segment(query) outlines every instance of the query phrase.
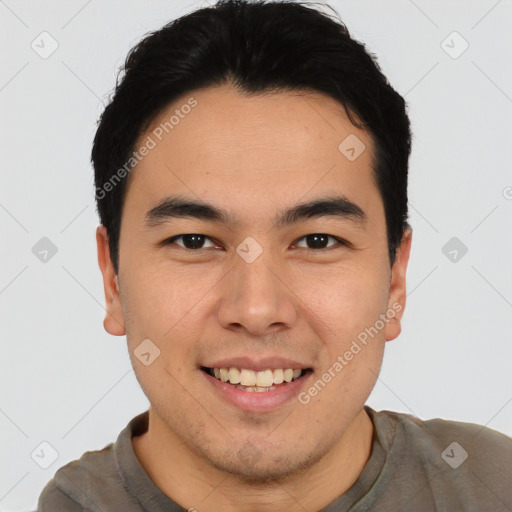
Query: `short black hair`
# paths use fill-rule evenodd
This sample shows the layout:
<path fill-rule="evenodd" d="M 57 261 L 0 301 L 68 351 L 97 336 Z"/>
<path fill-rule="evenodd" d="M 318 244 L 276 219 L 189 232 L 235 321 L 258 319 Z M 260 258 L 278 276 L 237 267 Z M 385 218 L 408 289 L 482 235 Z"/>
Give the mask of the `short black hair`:
<path fill-rule="evenodd" d="M 117 275 L 119 264 L 119 239 L 123 205 L 129 168 L 127 162 L 136 165 L 133 155 L 136 143 L 153 121 L 171 102 L 184 94 L 201 88 L 232 84 L 242 93 L 251 94 L 293 91 L 321 92 L 338 101 L 344 108 L 351 122 L 369 133 L 374 144 L 374 159 L 372 165 L 375 180 L 383 201 L 386 221 L 389 260 L 392 267 L 405 230 L 409 228 L 407 202 L 408 163 L 411 147 L 411 135 L 406 103 L 401 95 L 393 89 L 379 67 L 375 56 L 365 49 L 365 45 L 353 39 L 336 11 L 327 5 L 337 15 L 336 19 L 314 8 L 310 2 L 276 1 L 221 0 L 213 6 L 199 9 L 170 22 L 158 30 L 147 34 L 128 54 L 117 78 L 113 96 L 100 117 L 92 148 L 91 160 L 94 165 L 97 208 L 101 223 L 107 229 L 111 258 Z M 121 70 L 125 74 L 119 83 Z"/>

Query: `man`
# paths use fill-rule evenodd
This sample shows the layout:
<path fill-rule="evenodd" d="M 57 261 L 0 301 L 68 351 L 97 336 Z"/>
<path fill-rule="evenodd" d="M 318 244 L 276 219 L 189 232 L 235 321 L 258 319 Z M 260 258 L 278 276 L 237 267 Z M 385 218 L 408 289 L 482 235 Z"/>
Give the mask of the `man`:
<path fill-rule="evenodd" d="M 97 231 L 98 259 L 103 278 L 107 312 L 104 323 L 109 334 L 127 337 L 130 356 L 138 380 L 152 407 L 130 421 L 115 443 L 60 468 L 39 499 L 40 511 L 250 511 L 454 511 L 511 510 L 511 438 L 482 426 L 439 419 L 424 421 L 407 414 L 374 410 L 364 404 L 379 375 L 385 343 L 398 337 L 406 299 L 406 272 L 413 233 L 407 221 L 407 172 L 411 137 L 404 99 L 391 87 L 372 58 L 339 21 L 299 3 L 227 1 L 194 12 L 147 36 L 127 57 L 124 77 L 101 118 L 92 150 L 100 226 Z"/>

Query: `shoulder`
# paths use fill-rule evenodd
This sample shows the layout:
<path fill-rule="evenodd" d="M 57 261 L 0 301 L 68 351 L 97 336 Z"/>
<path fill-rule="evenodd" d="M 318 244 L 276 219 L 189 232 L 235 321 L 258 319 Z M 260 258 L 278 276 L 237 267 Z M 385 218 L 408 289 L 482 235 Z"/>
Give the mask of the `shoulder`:
<path fill-rule="evenodd" d="M 85 452 L 79 459 L 71 461 L 57 470 L 54 476 L 47 484 L 40 495 L 38 503 L 38 512 L 61 510 L 72 512 L 76 509 L 80 512 L 110 510 L 115 506 L 115 510 L 140 510 L 137 497 L 128 486 L 123 477 L 122 467 L 135 474 L 143 473 L 134 453 L 131 438 L 135 435 L 139 435 L 147 429 L 148 421 L 148 410 L 131 419 L 125 427 L 119 434 L 116 441 L 108 444 L 102 449 Z"/>
<path fill-rule="evenodd" d="M 38 505 L 38 512 L 58 510 L 65 510 L 70 512 L 88 510 L 94 510 L 94 496 L 92 496 L 91 489 L 96 494 L 98 489 L 105 488 L 119 480 L 113 452 L 113 442 L 101 450 L 87 451 L 78 459 L 70 462 L 59 468 L 52 479 L 48 482 L 39 496 Z"/>
<path fill-rule="evenodd" d="M 68 495 L 61 489 L 60 489 L 56 483 L 55 478 L 53 478 L 45 486 L 39 497 L 37 507 L 37 512 L 50 512 L 58 510 L 69 512 L 83 512 L 83 506 Z"/>
<path fill-rule="evenodd" d="M 483 425 L 438 418 L 423 420 L 409 414 L 386 411 L 381 411 L 373 414 L 384 433 L 384 443 L 388 443 L 387 450 L 393 454 L 392 459 L 407 473 L 423 473 L 434 494 L 463 494 L 474 503 L 494 503 L 497 510 L 502 510 L 503 503 L 512 504 L 512 439 L 506 435 Z"/>
<path fill-rule="evenodd" d="M 406 414 L 398 414 L 398 426 L 412 443 L 427 448 L 434 448 L 439 451 L 442 459 L 452 467 L 458 461 L 450 461 L 450 457 L 460 459 L 472 457 L 475 461 L 485 461 L 497 465 L 504 463 L 510 464 L 512 455 L 512 439 L 504 434 L 483 425 L 472 423 L 437 418 L 426 420 L 422 420 L 414 416 Z"/>
<path fill-rule="evenodd" d="M 512 453 L 512 439 L 504 434 L 486 426 L 473 423 L 437 418 L 424 420 L 410 414 L 384 410 L 379 412 L 371 411 L 372 419 L 385 434 L 390 442 L 397 434 L 401 434 L 405 439 L 405 446 L 416 449 L 435 450 L 443 460 L 449 459 L 452 449 L 456 455 L 464 456 L 464 451 L 474 459 L 489 460 L 497 464 L 504 462 L 510 464 Z M 448 449 L 447 456 L 443 452 Z"/>

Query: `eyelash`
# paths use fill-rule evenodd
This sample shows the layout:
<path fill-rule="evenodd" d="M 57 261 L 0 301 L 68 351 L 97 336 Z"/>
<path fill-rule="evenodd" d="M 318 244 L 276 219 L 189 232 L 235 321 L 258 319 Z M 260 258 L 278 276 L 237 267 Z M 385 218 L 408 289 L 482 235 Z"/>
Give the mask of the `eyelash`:
<path fill-rule="evenodd" d="M 302 237 L 296 240 L 299 242 L 305 239 L 309 236 L 318 235 L 322 235 L 335 240 L 338 242 L 339 246 L 343 246 L 347 247 L 351 245 L 344 240 L 338 237 L 324 233 L 312 233 Z M 201 234 L 195 233 L 186 233 L 188 234 L 177 235 L 167 239 L 162 242 L 162 245 L 169 245 L 174 244 L 175 240 L 176 240 L 188 235 L 196 235 L 206 238 L 204 239 L 212 240 L 211 238 Z M 317 252 L 321 252 L 335 248 L 336 246 L 327 247 L 318 249 L 302 248 L 300 249 L 305 249 L 309 251 Z M 179 246 L 180 248 L 190 252 L 199 252 L 209 248 L 189 249 L 185 247 Z"/>

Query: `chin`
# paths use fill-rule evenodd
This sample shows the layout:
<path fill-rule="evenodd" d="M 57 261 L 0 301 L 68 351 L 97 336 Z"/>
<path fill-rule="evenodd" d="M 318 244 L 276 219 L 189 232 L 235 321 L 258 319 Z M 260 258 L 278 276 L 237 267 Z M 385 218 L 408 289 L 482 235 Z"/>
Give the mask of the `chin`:
<path fill-rule="evenodd" d="M 237 452 L 228 457 L 224 456 L 220 457 L 215 460 L 210 459 L 210 463 L 218 469 L 235 477 L 239 480 L 251 485 L 262 485 L 285 480 L 293 475 L 302 473 L 318 462 L 322 458 L 324 454 L 320 453 L 310 454 L 298 454 L 295 449 L 290 455 L 279 455 L 277 459 L 275 452 L 269 453 L 265 455 L 258 452 L 256 447 L 253 445 L 253 461 L 247 454 L 249 450 L 244 451 L 243 447 Z"/>

